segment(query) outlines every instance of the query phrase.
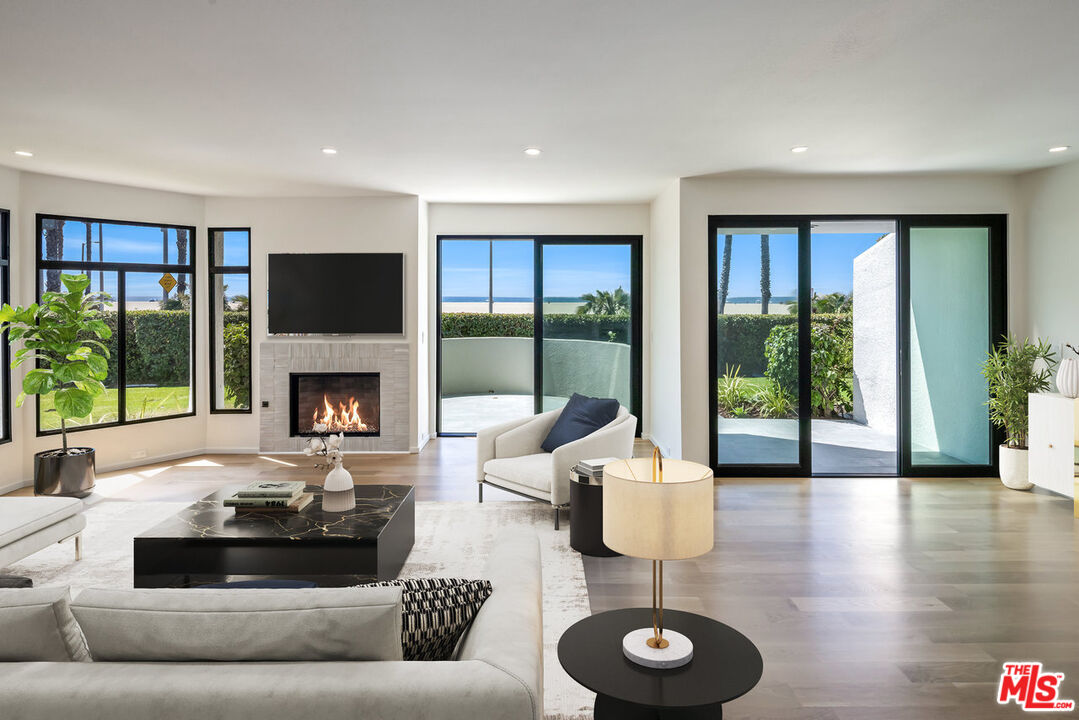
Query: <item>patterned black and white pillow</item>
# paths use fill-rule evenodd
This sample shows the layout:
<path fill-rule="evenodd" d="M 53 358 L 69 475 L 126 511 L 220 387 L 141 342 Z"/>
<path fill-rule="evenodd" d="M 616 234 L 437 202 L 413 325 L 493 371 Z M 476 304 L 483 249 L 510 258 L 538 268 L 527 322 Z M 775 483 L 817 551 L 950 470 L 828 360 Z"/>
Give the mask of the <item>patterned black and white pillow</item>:
<path fill-rule="evenodd" d="M 484 602 L 493 593 L 490 581 L 453 578 L 418 578 L 370 583 L 371 586 L 402 586 L 402 643 L 404 660 L 451 660 L 455 648 Z"/>

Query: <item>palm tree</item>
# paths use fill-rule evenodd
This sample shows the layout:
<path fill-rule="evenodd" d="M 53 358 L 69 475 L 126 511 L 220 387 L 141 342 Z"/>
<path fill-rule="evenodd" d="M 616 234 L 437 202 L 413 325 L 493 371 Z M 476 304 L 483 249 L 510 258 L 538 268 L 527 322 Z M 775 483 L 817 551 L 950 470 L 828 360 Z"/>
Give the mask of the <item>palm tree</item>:
<path fill-rule="evenodd" d="M 577 308 L 577 314 L 610 315 L 629 315 L 629 294 L 620 286 L 613 291 L 597 290 L 591 293 L 586 293 L 581 296 L 583 304 Z"/>
<path fill-rule="evenodd" d="M 176 229 L 177 264 L 187 264 L 188 243 L 189 241 L 188 235 L 189 231 L 185 229 Z M 179 274 L 177 281 L 177 292 L 182 295 L 187 293 L 187 281 L 186 274 Z"/>
<path fill-rule="evenodd" d="M 761 315 L 768 315 L 769 302 L 771 296 L 770 287 L 770 258 L 769 235 L 761 234 L 761 276 L 760 280 L 761 290 Z"/>
<path fill-rule="evenodd" d="M 725 237 L 721 271 L 719 283 L 719 301 L 718 310 L 719 314 L 723 314 L 725 310 L 725 306 L 728 294 L 731 257 L 732 251 L 733 235 L 727 234 Z"/>
<path fill-rule="evenodd" d="M 42 219 L 42 227 L 45 244 L 45 258 L 49 260 L 63 260 L 63 221 L 59 219 Z M 61 270 L 46 270 L 45 292 L 60 292 L 61 288 L 60 278 Z"/>

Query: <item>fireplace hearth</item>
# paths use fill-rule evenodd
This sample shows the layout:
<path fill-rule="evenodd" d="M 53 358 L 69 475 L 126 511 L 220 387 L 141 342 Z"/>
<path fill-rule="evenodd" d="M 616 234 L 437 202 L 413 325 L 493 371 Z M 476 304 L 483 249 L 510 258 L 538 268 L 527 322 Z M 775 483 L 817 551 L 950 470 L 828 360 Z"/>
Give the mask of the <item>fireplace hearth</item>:
<path fill-rule="evenodd" d="M 343 373 L 290 373 L 289 379 L 290 413 L 290 437 L 324 434 L 314 430 L 316 424 L 326 425 L 325 433 L 342 433 L 346 436 L 367 437 L 380 436 L 380 374 L 369 372 L 347 372 Z"/>

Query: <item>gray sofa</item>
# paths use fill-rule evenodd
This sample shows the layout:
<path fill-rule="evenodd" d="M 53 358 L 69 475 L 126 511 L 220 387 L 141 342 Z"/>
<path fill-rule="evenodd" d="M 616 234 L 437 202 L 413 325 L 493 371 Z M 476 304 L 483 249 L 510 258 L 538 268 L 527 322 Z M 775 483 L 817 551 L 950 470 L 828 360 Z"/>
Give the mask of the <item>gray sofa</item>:
<path fill-rule="evenodd" d="M 0 569 L 12 564 L 55 543 L 74 537 L 76 558 L 81 559 L 81 532 L 87 523 L 83 514 L 84 505 L 82 500 L 68 497 L 0 497 Z"/>
<path fill-rule="evenodd" d="M 377 719 L 394 718 L 456 720 L 539 720 L 542 716 L 542 631 L 540 550 L 534 531 L 517 529 L 505 531 L 494 544 L 486 569 L 475 576 L 492 580 L 493 591 L 460 644 L 456 660 L 440 662 L 374 661 L 319 662 L 0 662 L 0 700 L 4 720 L 50 720 L 67 717 L 83 720 L 187 719 L 250 720 L 277 717 Z M 184 593 L 234 593 L 236 609 L 245 609 L 245 592 L 321 592 L 317 589 L 304 591 L 188 590 Z M 97 601 L 80 607 L 79 597 L 71 605 L 77 617 L 91 607 L 100 610 L 101 600 L 114 593 L 99 593 Z M 124 624 L 125 612 L 118 609 L 114 622 Z"/>

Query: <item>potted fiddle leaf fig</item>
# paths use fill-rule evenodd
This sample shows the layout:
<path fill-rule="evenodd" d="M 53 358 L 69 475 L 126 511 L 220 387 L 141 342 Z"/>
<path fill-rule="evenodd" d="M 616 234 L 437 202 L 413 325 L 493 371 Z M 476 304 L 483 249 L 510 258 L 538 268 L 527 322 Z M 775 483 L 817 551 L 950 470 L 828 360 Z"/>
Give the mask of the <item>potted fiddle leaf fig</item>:
<path fill-rule="evenodd" d="M 88 417 L 93 411 L 95 398 L 105 393 L 109 351 L 102 341 L 111 337 L 111 330 L 102 318 L 102 305 L 110 299 L 105 293 L 87 293 L 90 281 L 86 275 L 62 274 L 60 278 L 65 292 L 43 292 L 40 304 L 15 307 L 5 304 L 0 310 L 0 331 L 8 330 L 10 342 L 22 340 L 24 346 L 15 353 L 11 367 L 16 368 L 31 360 L 36 365 L 25 374 L 16 404 L 20 408 L 28 395 L 51 396 L 53 408 L 59 419 L 62 448 L 40 452 L 34 455 L 35 494 L 84 497 L 92 492 L 95 482 L 95 450 L 88 447 L 68 447 L 67 421 Z"/>
<path fill-rule="evenodd" d="M 1041 393 L 1048 390 L 1056 356 L 1050 344 L 1041 340 L 1034 343 L 1027 339 L 1020 342 L 1012 336 L 1006 336 L 991 350 L 982 366 L 982 373 L 987 382 L 989 398 L 987 402 L 991 423 L 1005 430 L 1006 442 L 1000 446 L 999 461 L 1001 479 L 1004 485 L 1012 489 L 1026 490 L 1032 487 L 1028 474 L 1028 397 L 1030 393 Z"/>

